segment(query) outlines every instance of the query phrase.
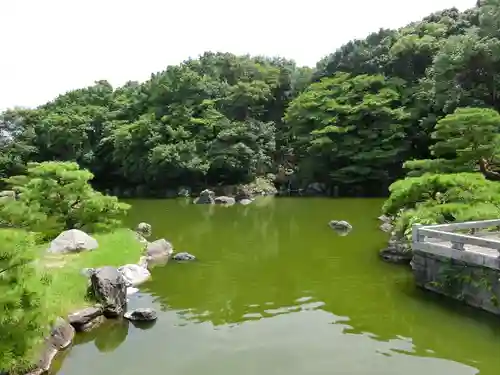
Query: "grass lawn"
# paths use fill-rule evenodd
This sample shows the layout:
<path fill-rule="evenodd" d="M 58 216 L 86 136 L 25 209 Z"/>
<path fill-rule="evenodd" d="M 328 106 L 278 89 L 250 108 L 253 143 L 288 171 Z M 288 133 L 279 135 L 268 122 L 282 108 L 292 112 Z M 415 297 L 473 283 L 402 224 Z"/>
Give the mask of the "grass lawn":
<path fill-rule="evenodd" d="M 48 245 L 44 245 L 41 249 L 41 260 L 38 265 L 40 270 L 49 274 L 52 280 L 51 284 L 47 286 L 46 297 L 46 309 L 55 315 L 64 317 L 76 309 L 84 307 L 93 302 L 86 299 L 87 283 L 87 278 L 80 273 L 83 268 L 95 268 L 108 265 L 117 267 L 128 263 L 138 263 L 143 246 L 136 240 L 132 231 L 127 229 L 121 229 L 108 234 L 100 234 L 93 236 L 98 242 L 99 247 L 91 251 L 85 251 L 74 254 L 55 255 L 46 252 Z"/>

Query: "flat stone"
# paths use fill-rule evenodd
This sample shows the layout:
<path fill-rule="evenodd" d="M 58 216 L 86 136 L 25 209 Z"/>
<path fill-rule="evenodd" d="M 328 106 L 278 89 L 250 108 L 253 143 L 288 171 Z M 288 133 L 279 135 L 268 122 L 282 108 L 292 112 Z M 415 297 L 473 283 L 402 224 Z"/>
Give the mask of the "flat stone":
<path fill-rule="evenodd" d="M 68 318 L 69 323 L 74 327 L 76 331 L 83 331 L 82 327 L 86 325 L 90 322 L 103 315 L 103 308 L 99 306 L 89 307 L 75 312 L 69 315 Z"/>
<path fill-rule="evenodd" d="M 177 261 L 189 261 L 196 260 L 196 257 L 193 255 L 186 252 L 180 252 L 182 253 L 175 254 L 172 259 L 176 260 Z"/>
<path fill-rule="evenodd" d="M 129 312 L 124 313 L 124 317 L 127 319 L 133 321 L 152 321 L 157 319 L 157 315 L 156 311 L 150 308 L 139 308 Z"/>

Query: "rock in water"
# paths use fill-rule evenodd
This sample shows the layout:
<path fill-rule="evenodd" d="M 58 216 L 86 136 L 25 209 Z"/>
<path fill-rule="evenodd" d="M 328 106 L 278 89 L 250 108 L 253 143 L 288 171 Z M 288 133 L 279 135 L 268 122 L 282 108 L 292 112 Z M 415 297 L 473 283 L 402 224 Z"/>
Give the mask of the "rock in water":
<path fill-rule="evenodd" d="M 343 221 L 341 221 L 331 220 L 328 225 L 334 230 L 341 236 L 345 236 L 346 235 L 352 230 L 352 226 L 347 222 L 342 220 Z"/>
<path fill-rule="evenodd" d="M 381 224 L 379 228 L 384 232 L 389 233 L 391 233 L 393 229 L 393 225 L 389 223 L 385 222 L 382 224 Z"/>
<path fill-rule="evenodd" d="M 238 202 L 243 205 L 247 205 L 252 203 L 252 201 L 253 200 L 249 199 L 243 198 L 245 199 L 242 199 Z"/>
<path fill-rule="evenodd" d="M 107 317 L 117 317 L 122 316 L 126 307 L 127 283 L 119 270 L 110 266 L 106 266 L 101 268 L 96 269 L 90 278 L 92 291 L 96 299 L 103 305 L 104 311 L 104 315 Z"/>
<path fill-rule="evenodd" d="M 182 253 L 175 254 L 172 259 L 176 260 L 177 261 L 188 261 L 195 260 L 196 258 L 195 256 L 186 252 L 180 252 Z"/>
<path fill-rule="evenodd" d="M 214 201 L 216 204 L 233 205 L 235 204 L 235 199 L 231 197 L 225 196 L 219 196 L 214 199 Z"/>
<path fill-rule="evenodd" d="M 196 199 L 194 203 L 199 204 L 213 204 L 215 203 L 214 199 L 215 193 L 212 191 L 208 189 L 206 189 L 202 191 L 197 199 Z"/>
<path fill-rule="evenodd" d="M 160 239 L 153 242 L 147 244 L 146 251 L 146 255 L 154 259 L 154 258 L 158 258 L 169 257 L 173 252 L 173 247 L 171 243 L 164 239 Z"/>
<path fill-rule="evenodd" d="M 128 264 L 118 268 L 118 270 L 126 280 L 128 286 L 136 286 L 143 283 L 149 279 L 151 275 L 147 268 L 141 266 L 136 264 Z"/>
<path fill-rule="evenodd" d="M 92 321 L 98 318 L 103 315 L 102 307 L 98 306 L 93 307 L 89 307 L 75 312 L 69 315 L 68 318 L 69 323 L 74 327 L 77 332 L 81 332 L 85 331 L 92 325 Z"/>
<path fill-rule="evenodd" d="M 57 253 L 78 252 L 84 250 L 92 250 L 98 248 L 98 243 L 95 239 L 84 232 L 80 230 L 76 229 L 72 229 L 63 232 L 50 243 L 49 252 Z"/>
<path fill-rule="evenodd" d="M 150 308 L 140 308 L 124 314 L 124 317 L 132 321 L 152 321 L 157 319 L 157 315 L 156 311 Z"/>
<path fill-rule="evenodd" d="M 140 235 L 144 237 L 148 237 L 150 236 L 152 232 L 152 228 L 150 224 L 144 222 L 140 222 L 142 223 L 139 223 L 136 229 L 136 232 L 140 234 Z"/>

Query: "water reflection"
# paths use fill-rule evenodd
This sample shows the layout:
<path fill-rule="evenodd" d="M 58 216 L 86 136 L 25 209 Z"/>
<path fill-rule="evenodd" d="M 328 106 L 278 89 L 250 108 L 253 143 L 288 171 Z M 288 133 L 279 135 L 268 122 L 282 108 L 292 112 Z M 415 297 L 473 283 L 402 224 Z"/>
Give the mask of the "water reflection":
<path fill-rule="evenodd" d="M 74 344 L 76 345 L 88 343 L 92 342 L 98 350 L 100 352 L 111 352 L 115 350 L 123 343 L 124 343 L 127 337 L 130 323 L 125 319 L 112 319 L 104 321 L 105 323 L 86 334 L 82 335 L 77 335 Z"/>

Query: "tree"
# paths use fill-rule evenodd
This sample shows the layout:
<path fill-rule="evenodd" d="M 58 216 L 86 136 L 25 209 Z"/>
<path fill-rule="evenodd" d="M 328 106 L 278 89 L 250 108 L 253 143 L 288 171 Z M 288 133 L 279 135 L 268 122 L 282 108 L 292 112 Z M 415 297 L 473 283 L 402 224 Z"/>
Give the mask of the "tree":
<path fill-rule="evenodd" d="M 500 173 L 493 169 L 499 162 L 498 158 L 500 149 L 500 114 L 492 108 L 457 108 L 454 113 L 447 116 L 438 121 L 431 137 L 436 141 L 431 147 L 431 152 L 435 159 L 409 161 L 404 165 L 411 170 L 410 175 L 417 175 L 428 172 L 437 173 L 447 173 L 459 171 L 481 171 L 488 179 L 500 180 Z"/>
<path fill-rule="evenodd" d="M 408 151 L 409 146 L 405 139 L 405 121 L 409 116 L 401 106 L 400 85 L 399 80 L 388 80 L 380 75 L 362 75 L 354 76 L 344 73 L 338 73 L 333 77 L 323 79 L 319 82 L 313 84 L 303 93 L 291 103 L 285 116 L 286 121 L 291 125 L 299 154 L 303 161 L 311 160 L 307 166 L 320 181 L 338 185 L 353 185 L 368 181 L 387 183 L 400 174 L 401 163 Z"/>
<path fill-rule="evenodd" d="M 6 201 L 0 208 L 0 219 L 9 226 L 26 228 L 33 231 L 39 231 L 47 235 L 54 235 L 63 230 L 76 228 L 91 232 L 110 230 L 120 225 L 122 217 L 128 209 L 129 205 L 118 202 L 117 198 L 104 195 L 94 190 L 89 183 L 93 176 L 89 171 L 80 169 L 77 163 L 70 162 L 46 162 L 42 163 L 29 163 L 26 175 L 16 176 L 7 179 L 7 183 L 15 191 L 19 193 L 19 199 Z"/>
<path fill-rule="evenodd" d="M 33 236 L 24 231 L 7 229 L 3 229 L 0 233 L 0 338 L 0 370 L 8 370 L 15 374 L 31 365 L 39 345 L 43 340 L 48 328 L 47 323 L 51 321 L 54 317 L 47 316 L 47 312 L 44 308 L 45 287 L 51 280 L 45 275 L 37 273 L 32 262 L 37 255 Z"/>

